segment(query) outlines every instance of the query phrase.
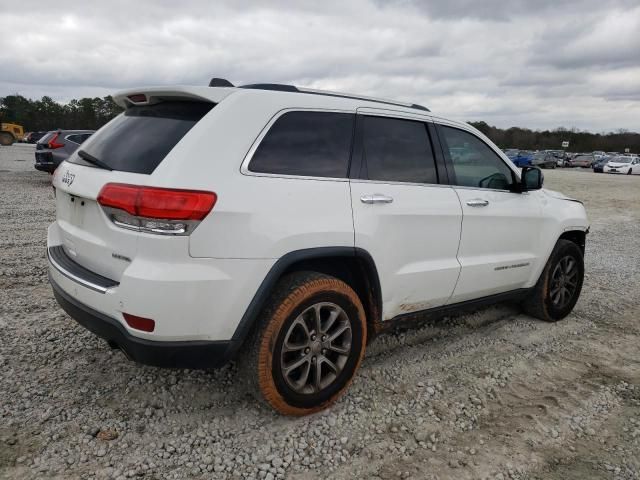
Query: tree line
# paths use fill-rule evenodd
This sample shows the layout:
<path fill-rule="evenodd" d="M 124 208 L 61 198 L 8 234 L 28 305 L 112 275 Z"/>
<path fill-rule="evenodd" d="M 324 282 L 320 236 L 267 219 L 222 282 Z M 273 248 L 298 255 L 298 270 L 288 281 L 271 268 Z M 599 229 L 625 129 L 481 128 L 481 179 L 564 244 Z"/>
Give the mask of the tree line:
<path fill-rule="evenodd" d="M 559 128 L 552 130 L 536 131 L 524 128 L 514 127 L 503 129 L 489 125 L 483 121 L 478 122 L 467 122 L 483 133 L 501 148 L 514 148 L 526 150 L 562 150 L 562 141 L 568 141 L 570 146 L 564 150 L 575 152 L 590 152 L 599 150 L 623 153 L 627 147 L 633 153 L 640 153 L 640 134 L 623 130 L 606 133 L 594 133 L 572 129 Z"/>
<path fill-rule="evenodd" d="M 73 99 L 68 103 L 64 104 L 54 101 L 51 97 L 45 96 L 38 100 L 29 99 L 19 95 L 11 95 L 0 98 L 0 117 L 3 122 L 15 123 L 23 126 L 26 131 L 46 131 L 58 129 L 84 129 L 97 130 L 123 110 L 116 104 L 111 96 L 90 98 Z"/>
<path fill-rule="evenodd" d="M 122 108 L 114 103 L 112 96 L 75 99 L 65 104 L 60 103 L 47 96 L 37 100 L 29 99 L 17 94 L 0 97 L 0 117 L 3 121 L 22 125 L 26 131 L 33 131 L 61 129 L 91 129 L 96 130 L 122 111 Z M 571 129 L 560 128 L 540 131 L 517 127 L 503 129 L 490 125 L 483 121 L 469 123 L 481 131 L 501 148 L 514 148 L 532 150 L 561 149 L 562 141 L 569 141 L 568 151 L 579 152 L 587 152 L 598 150 L 624 152 L 627 147 L 632 152 L 640 153 L 640 134 L 623 130 L 607 133 L 593 133 Z"/>

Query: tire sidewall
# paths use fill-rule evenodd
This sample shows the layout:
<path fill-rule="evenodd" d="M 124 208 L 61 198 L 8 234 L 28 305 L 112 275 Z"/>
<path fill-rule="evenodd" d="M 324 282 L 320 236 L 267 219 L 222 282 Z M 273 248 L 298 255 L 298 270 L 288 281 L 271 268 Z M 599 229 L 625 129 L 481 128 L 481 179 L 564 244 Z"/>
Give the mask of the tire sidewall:
<path fill-rule="evenodd" d="M 310 285 L 304 285 L 292 291 L 271 316 L 259 342 L 258 361 L 258 384 L 260 392 L 270 405 L 281 413 L 291 415 L 304 415 L 324 409 L 338 398 L 348 387 L 363 358 L 366 344 L 366 321 L 362 304 L 353 290 L 338 279 L 314 280 Z M 352 330 L 352 349 L 347 362 L 337 379 L 328 387 L 318 394 L 304 395 L 294 392 L 286 383 L 280 371 L 281 351 L 284 338 L 289 327 L 299 314 L 312 305 L 319 302 L 330 302 L 339 305 L 345 312 L 349 319 Z"/>
<path fill-rule="evenodd" d="M 571 242 L 562 243 L 557 246 L 553 253 L 546 272 L 545 272 L 544 305 L 546 311 L 549 318 L 554 321 L 560 320 L 568 315 L 574 308 L 580 296 L 584 278 L 584 261 L 582 253 L 579 247 L 575 244 Z M 559 308 L 554 305 L 550 295 L 551 283 L 551 277 L 554 270 L 559 261 L 566 256 L 571 256 L 576 262 L 578 270 L 578 279 L 576 289 L 572 299 L 566 306 Z"/>
<path fill-rule="evenodd" d="M 358 311 L 357 306 L 353 305 L 349 298 L 336 292 L 320 292 L 297 305 L 284 322 L 278 334 L 274 347 L 272 365 L 272 374 L 275 385 L 280 395 L 291 405 L 298 408 L 312 408 L 319 404 L 324 404 L 340 392 L 352 377 L 359 360 L 360 352 L 363 347 L 362 338 L 362 326 L 358 319 Z M 286 334 L 290 326 L 297 317 L 309 307 L 319 302 L 328 302 L 336 304 L 344 310 L 349 320 L 352 331 L 352 348 L 345 366 L 333 383 L 317 394 L 300 394 L 292 390 L 286 383 L 281 371 L 281 352 Z"/>

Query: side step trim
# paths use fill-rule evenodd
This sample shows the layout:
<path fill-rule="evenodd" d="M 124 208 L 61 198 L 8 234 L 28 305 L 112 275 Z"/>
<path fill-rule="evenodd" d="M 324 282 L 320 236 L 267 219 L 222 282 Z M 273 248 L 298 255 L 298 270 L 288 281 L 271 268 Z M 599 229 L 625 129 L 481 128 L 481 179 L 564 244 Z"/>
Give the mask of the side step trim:
<path fill-rule="evenodd" d="M 58 245 L 53 247 L 48 247 L 47 254 L 50 264 L 63 275 L 81 285 L 98 292 L 104 294 L 111 288 L 118 286 L 120 283 L 91 271 L 82 266 L 77 263 L 66 254 L 62 245 Z"/>

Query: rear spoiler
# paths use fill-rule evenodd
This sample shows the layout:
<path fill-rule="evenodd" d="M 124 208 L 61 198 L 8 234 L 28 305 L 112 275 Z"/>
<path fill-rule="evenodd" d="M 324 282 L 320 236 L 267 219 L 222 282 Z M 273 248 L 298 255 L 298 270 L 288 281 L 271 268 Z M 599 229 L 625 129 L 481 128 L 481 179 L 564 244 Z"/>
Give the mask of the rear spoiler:
<path fill-rule="evenodd" d="M 128 108 L 132 106 L 150 105 L 166 101 L 178 100 L 197 101 L 212 103 L 218 103 L 237 89 L 233 88 L 218 88 L 187 86 L 176 86 L 168 87 L 145 87 L 118 91 L 113 96 L 115 103 L 124 108 Z"/>

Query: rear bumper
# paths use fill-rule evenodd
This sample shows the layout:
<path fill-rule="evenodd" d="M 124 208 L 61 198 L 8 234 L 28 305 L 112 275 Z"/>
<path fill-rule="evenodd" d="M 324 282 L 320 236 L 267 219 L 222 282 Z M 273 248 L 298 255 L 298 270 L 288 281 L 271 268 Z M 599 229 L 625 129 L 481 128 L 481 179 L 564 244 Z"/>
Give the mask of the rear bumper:
<path fill-rule="evenodd" d="M 122 350 L 129 359 L 147 365 L 170 368 L 187 368 L 196 369 L 220 367 L 229 361 L 233 350 L 231 341 L 153 341 L 133 336 L 124 328 L 120 322 L 85 305 L 68 295 L 50 276 L 50 280 L 56 300 L 66 313 L 88 330 Z"/>
<path fill-rule="evenodd" d="M 57 167 L 61 162 L 54 157 L 53 152 L 49 151 L 41 150 L 35 151 L 35 169 L 49 173 L 53 173 Z"/>

